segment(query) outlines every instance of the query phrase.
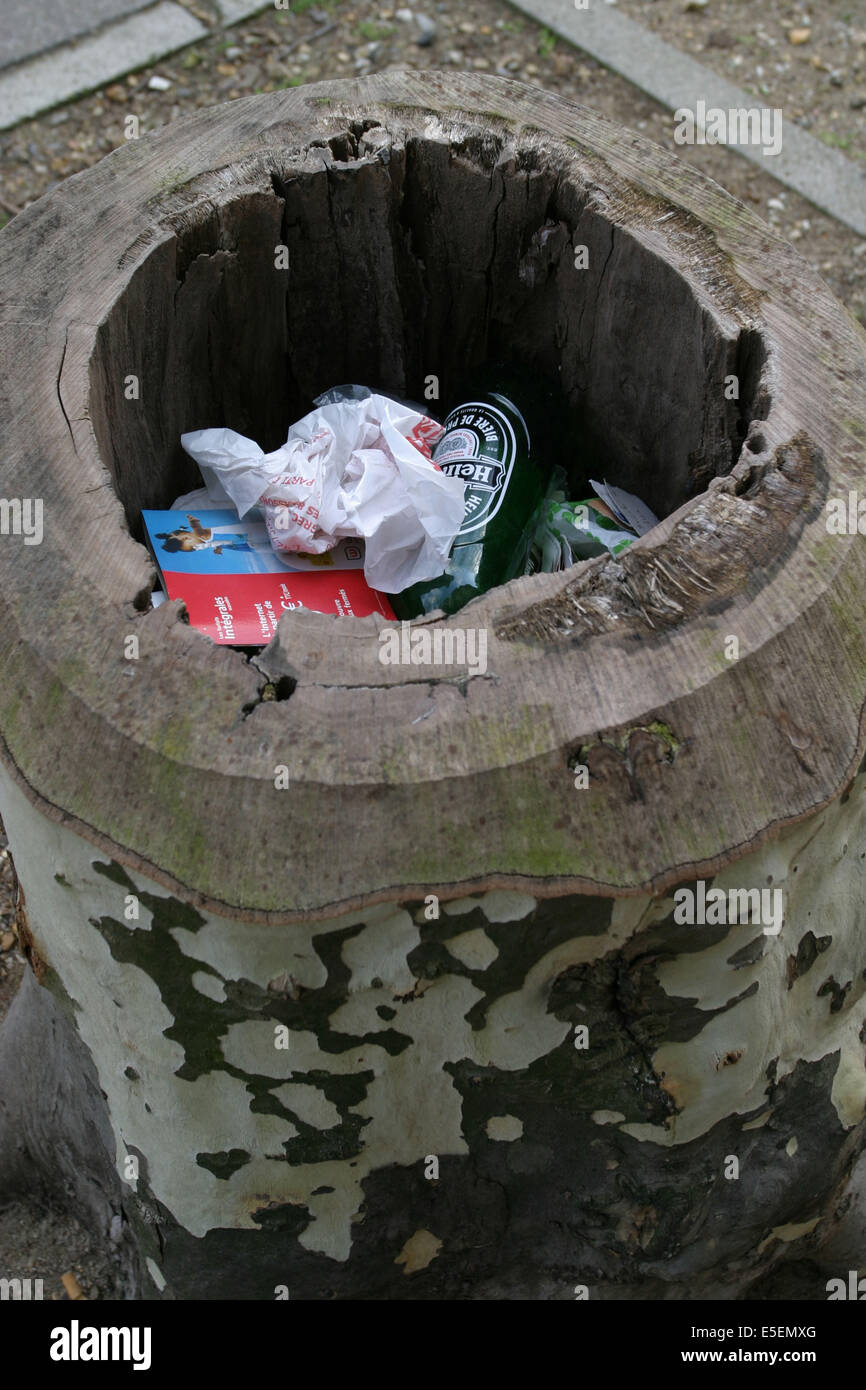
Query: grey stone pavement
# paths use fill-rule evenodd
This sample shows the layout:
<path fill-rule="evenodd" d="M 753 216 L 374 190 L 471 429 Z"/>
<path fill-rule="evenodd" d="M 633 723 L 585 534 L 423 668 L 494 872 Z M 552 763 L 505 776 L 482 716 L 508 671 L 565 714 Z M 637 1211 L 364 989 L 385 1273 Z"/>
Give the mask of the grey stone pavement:
<path fill-rule="evenodd" d="M 202 39 L 219 28 L 230 26 L 270 7 L 268 0 L 215 0 L 213 22 L 209 24 L 207 12 L 197 8 L 196 13 L 171 0 L 72 0 L 0 0 L 0 131 L 86 93 Z"/>
<path fill-rule="evenodd" d="M 153 0 L 43 0 L 35 7 L 32 0 L 0 0 L 0 70 L 92 32 L 105 24 L 125 17 L 148 7 Z"/>

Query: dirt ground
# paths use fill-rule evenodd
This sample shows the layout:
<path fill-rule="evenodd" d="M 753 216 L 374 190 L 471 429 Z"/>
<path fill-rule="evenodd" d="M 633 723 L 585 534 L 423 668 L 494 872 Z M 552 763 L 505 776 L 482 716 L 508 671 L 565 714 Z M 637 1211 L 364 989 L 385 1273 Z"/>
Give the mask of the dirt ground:
<path fill-rule="evenodd" d="M 46 1209 L 37 1210 L 18 1201 L 0 1208 L 0 1276 L 43 1281 L 42 1292 L 43 1300 L 68 1301 L 61 1275 L 72 1273 L 88 1302 L 115 1297 L 116 1277 L 110 1244 L 93 1239 L 73 1217 L 58 1210 Z"/>
<path fill-rule="evenodd" d="M 722 146 L 675 147 L 673 115 L 628 84 L 500 0 L 452 0 L 411 10 L 358 0 L 293 0 L 292 11 L 272 10 L 70 104 L 0 134 L 0 226 L 61 180 L 93 164 L 123 142 L 123 117 L 139 114 L 142 134 L 208 105 L 327 78 L 354 76 L 396 67 L 469 69 L 512 77 L 557 92 L 602 112 L 699 166 L 788 237 L 854 314 L 866 324 L 866 241 L 781 186 L 767 173 Z M 747 90 L 853 160 L 866 162 L 866 15 L 862 0 L 819 0 L 807 11 L 784 0 L 763 0 L 759 7 L 740 0 L 617 0 L 622 11 Z M 60 1275 L 72 1270 L 89 1299 L 113 1297 L 112 1247 L 94 1240 L 67 1214 L 4 1203 L 0 1192 L 0 1275 L 45 1279 L 45 1297 L 64 1298 Z M 14 933 L 14 875 L 4 838 L 0 835 L 0 1021 L 8 1007 L 26 965 Z M 776 1299 L 810 1297 L 816 1280 L 794 1263 L 758 1296 Z M 211 24 L 216 16 L 205 1 L 180 0 L 194 13 Z M 161 91 L 148 86 L 154 76 L 169 86 Z"/>
<path fill-rule="evenodd" d="M 763 0 L 757 5 L 740 0 L 617 0 L 619 10 L 755 96 L 761 104 L 783 109 L 784 119 L 794 121 L 828 146 L 840 149 L 849 157 L 866 161 L 866 8 L 861 0 L 835 0 L 804 7 L 778 0 Z"/>

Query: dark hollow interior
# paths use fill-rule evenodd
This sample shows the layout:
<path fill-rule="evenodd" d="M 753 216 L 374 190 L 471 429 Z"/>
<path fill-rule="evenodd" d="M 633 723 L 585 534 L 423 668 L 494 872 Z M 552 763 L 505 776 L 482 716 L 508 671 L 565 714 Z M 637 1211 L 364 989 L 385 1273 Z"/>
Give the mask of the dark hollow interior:
<path fill-rule="evenodd" d="M 271 190 L 246 193 L 175 215 L 175 236 L 156 248 L 136 271 L 101 328 L 91 366 L 91 419 L 133 535 L 141 538 L 140 509 L 166 506 L 201 480 L 178 440 L 185 430 L 227 425 L 273 450 L 321 390 L 356 382 L 423 402 L 428 378 L 438 377 L 440 397 L 427 403 L 439 419 L 458 400 L 461 376 L 491 358 L 559 386 L 566 409 L 557 461 L 567 468 L 572 499 L 585 497 L 587 477 L 601 477 L 641 496 L 662 518 L 736 463 L 752 414 L 766 415 L 759 379 L 765 356 L 762 339 L 751 329 L 726 337 L 676 269 L 598 212 L 582 186 L 563 177 L 550 156 L 529 145 L 502 167 L 500 139 L 484 135 L 457 146 L 419 137 L 393 148 L 373 121 L 321 143 L 321 161 L 273 171 Z M 739 399 L 726 399 L 725 378 L 739 378 Z M 588 267 L 575 268 L 577 246 L 587 247 Z M 276 266 L 278 246 L 288 247 L 288 270 Z"/>

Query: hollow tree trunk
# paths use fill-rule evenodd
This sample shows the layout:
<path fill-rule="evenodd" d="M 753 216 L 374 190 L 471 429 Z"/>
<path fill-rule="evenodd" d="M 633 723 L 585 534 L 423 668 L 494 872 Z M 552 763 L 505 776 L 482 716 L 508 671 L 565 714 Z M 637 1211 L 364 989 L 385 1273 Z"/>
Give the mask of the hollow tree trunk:
<path fill-rule="evenodd" d="M 865 556 L 856 531 L 829 531 L 827 505 L 864 484 L 864 335 L 794 251 L 713 183 L 591 112 L 501 79 L 392 73 L 235 102 L 131 144 L 18 216 L 0 240 L 0 331 L 11 365 L 2 403 L 5 496 L 44 499 L 44 543 L 0 547 L 0 806 L 24 892 L 34 974 L 0 1038 L 0 1177 L 26 1174 L 29 1159 L 103 1228 L 122 1212 L 126 1287 L 149 1296 L 240 1297 L 536 1298 L 738 1297 L 783 1259 L 830 1240 L 865 1136 L 866 846 L 864 827 Z M 190 630 L 177 603 L 149 609 L 152 572 L 137 518 L 195 482 L 178 443 L 181 430 L 225 422 L 273 448 L 318 390 L 355 380 L 419 398 L 434 375 L 445 399 L 462 369 L 506 345 L 526 370 L 558 374 L 583 449 L 666 519 L 625 554 L 497 588 L 443 625 L 486 633 L 487 670 L 382 665 L 379 622 L 286 612 L 272 645 L 253 661 Z M 729 903 L 757 894 L 761 920 L 681 922 L 684 889 L 700 904 L 714 888 Z M 14 1062 L 40 1036 L 34 1079 Z"/>

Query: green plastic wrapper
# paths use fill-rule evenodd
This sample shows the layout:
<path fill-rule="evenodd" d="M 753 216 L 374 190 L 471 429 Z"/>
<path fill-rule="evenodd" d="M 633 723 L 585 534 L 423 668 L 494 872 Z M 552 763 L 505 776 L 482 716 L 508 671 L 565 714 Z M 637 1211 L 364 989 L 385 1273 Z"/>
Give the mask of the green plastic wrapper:
<path fill-rule="evenodd" d="M 539 509 L 525 573 L 558 572 L 579 562 L 607 552 L 617 556 L 637 539 L 637 535 L 598 509 L 595 497 L 574 503 L 566 501 L 563 493 L 556 491 Z"/>

